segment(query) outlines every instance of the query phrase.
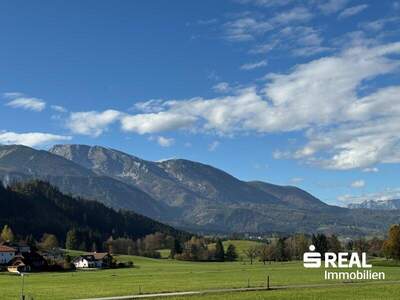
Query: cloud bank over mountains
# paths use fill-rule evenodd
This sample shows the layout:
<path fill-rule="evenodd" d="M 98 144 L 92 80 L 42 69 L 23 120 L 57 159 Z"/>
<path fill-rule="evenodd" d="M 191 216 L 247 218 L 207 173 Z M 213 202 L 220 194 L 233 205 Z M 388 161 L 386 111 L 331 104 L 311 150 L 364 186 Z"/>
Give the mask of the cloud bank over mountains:
<path fill-rule="evenodd" d="M 180 100 L 152 100 L 135 106 L 142 111 L 133 114 L 113 109 L 103 111 L 75 112 L 71 113 L 67 122 L 69 128 L 75 134 L 99 136 L 112 124 L 118 122 L 123 131 L 141 134 L 154 134 L 177 130 L 226 136 L 233 136 L 239 134 L 265 134 L 281 132 L 303 132 L 307 142 L 297 149 L 281 149 L 288 157 L 301 160 L 327 168 L 343 170 L 357 168 L 365 168 L 377 163 L 395 163 L 400 162 L 399 148 L 400 86 L 386 86 L 373 90 L 368 90 L 368 84 L 378 78 L 398 73 L 400 65 L 400 42 L 377 45 L 362 44 L 346 48 L 336 55 L 327 56 L 296 66 L 287 73 L 270 73 L 265 76 L 264 84 L 235 88 L 229 95 L 213 98 L 198 97 Z"/>

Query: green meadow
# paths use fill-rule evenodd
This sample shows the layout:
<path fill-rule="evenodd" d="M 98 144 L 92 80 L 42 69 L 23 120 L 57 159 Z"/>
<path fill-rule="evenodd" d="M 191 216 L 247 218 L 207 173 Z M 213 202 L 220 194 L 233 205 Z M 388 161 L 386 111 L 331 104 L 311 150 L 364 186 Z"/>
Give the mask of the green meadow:
<path fill-rule="evenodd" d="M 381 284 L 372 286 L 369 284 L 361 284 L 357 285 L 338 287 L 314 288 L 307 288 L 270 291 L 252 292 L 241 292 L 221 294 L 216 294 L 204 296 L 181 297 L 167 298 L 170 300 L 181 300 L 185 299 L 190 300 L 242 300 L 259 300 L 263 299 L 270 300 L 280 300 L 284 299 L 301 300 L 352 300 L 356 299 L 369 300 L 390 300 L 399 299 L 400 291 L 400 284 Z"/>
<path fill-rule="evenodd" d="M 25 294 L 31 296 L 35 299 L 74 299 L 96 297 L 127 295 L 142 293 L 185 291 L 226 288 L 255 287 L 265 286 L 267 276 L 270 276 L 271 287 L 291 285 L 322 284 L 339 283 L 334 281 L 324 281 L 322 269 L 304 269 L 301 262 L 275 262 L 265 265 L 260 262 L 251 265 L 246 260 L 235 262 L 188 262 L 165 259 L 154 259 L 132 256 L 117 256 L 118 261 L 132 261 L 136 264 L 134 268 L 87 271 L 48 273 L 33 273 L 25 276 Z M 319 299 L 398 299 L 400 292 L 400 283 L 370 283 L 362 282 L 350 285 L 344 282 L 341 286 L 264 291 L 218 294 L 190 297 L 190 299 Z M 3 272 L 0 276 L 0 299 L 18 299 L 21 291 L 21 277 Z M 374 271 L 382 271 L 386 273 L 386 280 L 391 281 L 400 280 L 400 266 L 383 261 L 372 261 Z M 242 250 L 246 245 L 239 241 L 238 248 Z M 175 299 L 184 299 L 182 296 Z"/>

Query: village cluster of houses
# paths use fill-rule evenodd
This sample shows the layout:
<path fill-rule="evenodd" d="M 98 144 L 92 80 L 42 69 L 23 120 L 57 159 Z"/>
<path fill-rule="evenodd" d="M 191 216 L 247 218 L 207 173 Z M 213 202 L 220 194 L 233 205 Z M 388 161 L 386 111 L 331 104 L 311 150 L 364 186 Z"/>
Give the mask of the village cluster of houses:
<path fill-rule="evenodd" d="M 60 249 L 54 249 L 46 251 L 38 251 L 23 243 L 4 243 L 0 245 L 0 270 L 7 271 L 13 273 L 23 273 L 33 271 L 45 271 L 49 270 L 49 265 L 53 265 L 57 262 L 63 261 L 65 257 L 64 251 Z M 100 253 L 94 252 L 79 256 L 73 259 L 72 262 L 73 266 L 77 269 L 92 269 L 107 268 L 112 266 L 113 262 L 113 258 L 111 254 L 107 253 Z"/>

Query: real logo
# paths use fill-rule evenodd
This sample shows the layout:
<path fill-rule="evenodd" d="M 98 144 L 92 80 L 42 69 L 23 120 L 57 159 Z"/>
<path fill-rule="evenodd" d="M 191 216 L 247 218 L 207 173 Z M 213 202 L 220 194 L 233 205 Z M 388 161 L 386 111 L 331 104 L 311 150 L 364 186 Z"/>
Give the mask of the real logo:
<path fill-rule="evenodd" d="M 337 254 L 333 252 L 326 252 L 324 256 L 325 269 L 330 267 L 335 268 L 351 268 L 355 267 L 362 268 L 370 268 L 373 266 L 367 263 L 367 257 L 366 253 L 362 253 L 360 258 L 358 252 L 340 252 Z M 320 252 L 315 252 L 315 246 L 310 244 L 309 248 L 310 252 L 305 252 L 303 256 L 303 264 L 305 268 L 320 268 L 322 259 Z"/>
<path fill-rule="evenodd" d="M 384 272 L 371 272 L 372 265 L 367 263 L 367 254 L 363 252 L 361 256 L 356 252 L 341 252 L 337 253 L 331 252 L 325 252 L 323 258 L 320 252 L 316 252 L 316 248 L 313 244 L 309 246 L 309 252 L 305 252 L 303 255 L 303 266 L 306 268 L 321 268 L 323 261 L 324 263 L 324 268 L 355 268 L 364 269 L 361 271 L 357 270 L 356 272 L 330 272 L 325 269 L 325 279 L 345 280 L 352 280 L 356 279 L 361 280 L 368 280 L 372 279 L 376 280 L 381 279 L 385 279 L 385 275 Z"/>

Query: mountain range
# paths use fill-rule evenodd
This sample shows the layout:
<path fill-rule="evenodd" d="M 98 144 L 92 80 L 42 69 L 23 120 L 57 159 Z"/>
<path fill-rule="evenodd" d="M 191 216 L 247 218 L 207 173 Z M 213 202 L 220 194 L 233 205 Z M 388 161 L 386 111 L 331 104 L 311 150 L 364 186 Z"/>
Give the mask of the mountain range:
<path fill-rule="evenodd" d="M 99 201 L 113 208 L 131 210 L 182 229 L 200 232 L 266 232 L 286 233 L 293 232 L 316 232 L 320 231 L 351 235 L 382 233 L 391 223 L 398 223 L 400 213 L 389 211 L 385 212 L 362 209 L 351 209 L 328 205 L 305 191 L 293 186 L 281 186 L 259 181 L 245 182 L 223 171 L 208 165 L 183 159 L 173 159 L 160 162 L 148 161 L 117 150 L 98 146 L 76 145 L 56 145 L 48 151 L 38 150 L 23 146 L 0 146 L 0 178 L 4 183 L 32 179 L 39 179 L 47 181 L 56 186 L 65 193 Z"/>
<path fill-rule="evenodd" d="M 387 200 L 366 200 L 360 203 L 352 203 L 348 205 L 348 208 L 354 209 L 361 208 L 367 209 L 382 210 L 393 210 L 400 209 L 400 199 L 389 199 Z"/>

